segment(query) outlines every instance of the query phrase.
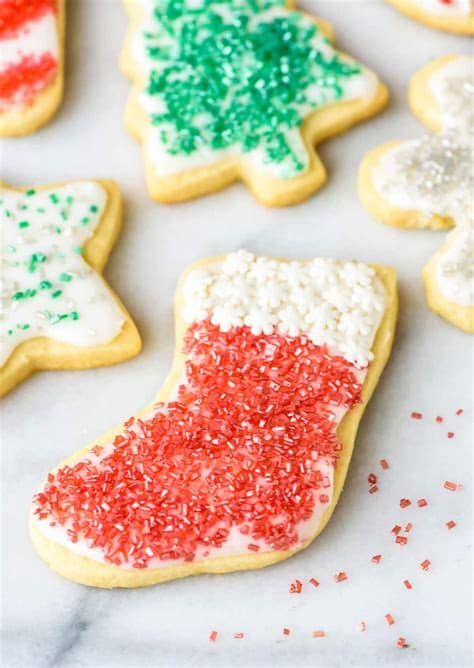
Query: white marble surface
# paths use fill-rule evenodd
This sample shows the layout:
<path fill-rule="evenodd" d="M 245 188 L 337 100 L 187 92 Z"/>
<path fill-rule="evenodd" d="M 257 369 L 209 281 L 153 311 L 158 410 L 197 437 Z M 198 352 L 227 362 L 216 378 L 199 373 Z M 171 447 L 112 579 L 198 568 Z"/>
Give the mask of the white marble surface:
<path fill-rule="evenodd" d="M 401 16 L 379 1 L 314 0 L 303 4 L 334 23 L 340 47 L 360 57 L 382 75 L 393 93 L 389 109 L 377 118 L 320 147 L 331 176 L 328 185 L 309 201 L 292 209 L 266 210 L 258 206 L 243 186 L 237 185 L 217 195 L 174 207 L 157 206 L 146 197 L 140 148 L 122 129 L 122 114 L 129 83 L 117 71 L 117 58 L 126 22 L 119 0 L 69 1 L 67 90 L 65 103 L 54 122 L 32 137 L 0 143 L 3 179 L 15 185 L 93 176 L 112 177 L 121 183 L 126 201 L 126 225 L 105 273 L 136 319 L 144 340 L 143 354 L 128 363 L 97 371 L 40 373 L 23 383 L 2 402 L 3 667 L 7 668 L 245 666 L 466 666 L 470 664 L 470 595 L 471 440 L 469 411 L 456 418 L 456 408 L 470 408 L 470 339 L 431 313 L 426 307 L 419 269 L 442 241 L 443 233 L 395 230 L 378 224 L 362 209 L 355 192 L 355 171 L 366 150 L 390 138 L 419 136 L 420 125 L 406 110 L 405 91 L 409 75 L 428 60 L 449 51 L 468 52 L 466 39 L 433 32 Z M 202 256 L 244 247 L 256 252 L 302 258 L 326 254 L 392 264 L 400 274 L 401 314 L 393 356 L 361 426 L 345 492 L 328 528 L 312 547 L 290 561 L 263 571 L 178 581 L 146 590 L 106 592 L 74 585 L 52 574 L 35 554 L 28 540 L 27 517 L 32 491 L 51 466 L 145 404 L 154 395 L 167 370 L 173 347 L 171 300 L 177 276 L 188 263 Z M 394 545 L 391 527 L 411 521 L 414 525 L 407 546 Z M 398 508 L 401 497 L 429 499 L 427 508 Z M 380 492 L 369 496 L 366 476 L 373 471 L 379 475 Z M 448 492 L 441 487 L 446 479 L 465 484 L 461 492 Z M 305 582 L 300 596 L 287 592 L 294 577 Z M 349 581 L 335 585 L 333 574 L 346 569 Z M 402 651 L 395 646 L 398 636 L 406 637 L 410 647 Z M 423 572 L 418 564 L 427 557 L 433 563 L 430 572 Z M 409 419 L 412 409 L 426 414 L 422 422 Z M 382 473 L 377 460 L 388 458 L 391 469 Z M 313 639 L 312 630 L 325 629 L 327 638 Z M 381 565 L 370 564 L 371 555 L 383 554 Z M 459 524 L 450 532 L 443 524 L 452 518 Z M 383 617 L 390 612 L 397 622 L 390 628 Z M 316 590 L 306 581 L 312 576 L 322 583 Z M 208 642 L 211 629 L 220 632 L 215 643 Z M 410 592 L 401 583 L 406 577 L 414 584 Z M 368 625 L 365 634 L 358 629 L 361 619 Z M 446 418 L 442 425 L 433 420 L 438 413 Z M 232 634 L 245 631 L 243 640 L 233 639 Z M 282 635 L 283 626 L 292 629 L 289 638 Z"/>

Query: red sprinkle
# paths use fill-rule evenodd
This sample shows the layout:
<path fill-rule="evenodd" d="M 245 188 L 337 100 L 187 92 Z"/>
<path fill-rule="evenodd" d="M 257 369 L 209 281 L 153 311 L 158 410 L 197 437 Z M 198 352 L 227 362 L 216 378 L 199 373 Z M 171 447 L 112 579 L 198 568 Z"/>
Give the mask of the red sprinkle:
<path fill-rule="evenodd" d="M 379 564 L 382 558 L 382 555 L 378 554 L 379 555 L 374 555 L 371 559 L 372 563 Z"/>
<path fill-rule="evenodd" d="M 446 525 L 448 529 L 450 529 L 454 528 L 457 524 L 455 521 L 451 520 L 447 522 L 446 521 Z"/>
<path fill-rule="evenodd" d="M 464 411 L 464 409 L 460 408 L 456 410 L 455 414 L 456 416 L 460 416 Z"/>
<path fill-rule="evenodd" d="M 455 435 L 455 433 L 453 432 L 447 432 L 447 435 L 448 439 L 453 439 Z"/>
<path fill-rule="evenodd" d="M 335 583 L 339 583 L 348 579 L 347 573 L 343 571 L 341 572 L 334 576 Z"/>
<path fill-rule="evenodd" d="M 425 559 L 420 565 L 423 570 L 427 570 L 429 569 L 431 565 L 431 561 L 427 559 Z"/>
<path fill-rule="evenodd" d="M 373 485 L 373 486 L 368 489 L 370 490 L 368 490 L 370 494 L 376 493 L 378 490 L 379 489 L 377 485 Z"/>
<path fill-rule="evenodd" d="M 422 498 L 417 500 L 417 505 L 420 507 L 424 507 L 428 505 L 428 503 L 426 499 L 424 498 Z"/>
<path fill-rule="evenodd" d="M 413 524 L 408 522 L 404 529 L 405 532 L 408 533 L 410 532 L 413 527 Z"/>
<path fill-rule="evenodd" d="M 317 631 L 313 631 L 312 636 L 315 638 L 321 638 L 326 636 L 326 634 L 324 630 L 315 630 Z"/>
<path fill-rule="evenodd" d="M 411 582 L 408 580 L 404 580 L 403 583 L 406 588 L 407 589 L 411 589 L 413 588 Z"/>
<path fill-rule="evenodd" d="M 441 423 L 445 420 L 444 419 L 443 417 L 438 415 L 439 416 L 436 416 L 435 420 L 437 423 Z"/>
<path fill-rule="evenodd" d="M 398 535 L 402 529 L 403 528 L 399 525 L 395 525 L 390 532 L 396 535 Z"/>
<path fill-rule="evenodd" d="M 300 580 L 296 579 L 295 581 L 291 583 L 289 591 L 289 593 L 296 593 L 298 594 L 302 592 L 303 584 Z"/>
<path fill-rule="evenodd" d="M 218 636 L 218 632 L 214 630 L 212 630 L 209 639 L 211 642 L 215 642 Z"/>
<path fill-rule="evenodd" d="M 310 578 L 309 581 L 315 588 L 319 586 L 321 584 L 314 578 Z"/>
<path fill-rule="evenodd" d="M 368 476 L 368 483 L 372 485 L 377 483 L 377 477 L 374 473 L 370 473 Z"/>
<path fill-rule="evenodd" d="M 222 332 L 208 321 L 193 323 L 186 333 L 184 351 L 186 355 L 185 382 L 179 387 L 175 401 L 158 405 L 150 418 L 136 419 L 133 426 L 115 437 L 112 450 L 97 461 L 86 457 L 71 465 L 65 465 L 56 471 L 35 498 L 36 518 L 68 526 L 70 540 L 86 539 L 89 545 L 100 549 L 106 562 L 119 566 L 128 562 L 133 568 L 146 568 L 151 559 L 192 561 L 199 547 L 207 550 L 224 546 L 233 527 L 249 538 L 248 549 L 255 551 L 260 545 L 284 551 L 300 543 L 299 524 L 310 519 L 318 503 L 318 493 L 329 485 L 328 477 L 321 470 L 321 461 L 336 462 L 341 446 L 336 436 L 337 422 L 333 416 L 338 407 L 350 408 L 360 401 L 361 387 L 356 366 L 301 337 L 291 337 L 278 334 L 254 336 L 246 326 Z"/>
<path fill-rule="evenodd" d="M 411 505 L 411 501 L 409 499 L 403 498 L 400 501 L 400 507 L 403 509 Z"/>
<path fill-rule="evenodd" d="M 282 630 L 283 635 L 288 636 L 290 635 L 291 631 L 289 628 L 283 628 L 283 632 Z"/>
<path fill-rule="evenodd" d="M 395 541 L 397 544 L 406 545 L 408 541 L 408 538 L 404 536 L 396 536 Z"/>
<path fill-rule="evenodd" d="M 361 621 L 360 624 L 360 630 L 361 632 L 365 632 L 367 627 L 365 621 Z"/>
<path fill-rule="evenodd" d="M 405 638 L 403 637 L 399 637 L 396 644 L 397 644 L 397 647 L 401 648 L 405 648 L 409 647 L 409 646 Z"/>
<path fill-rule="evenodd" d="M 24 31 L 28 23 L 39 21 L 44 15 L 56 12 L 56 0 L 2 0 L 0 3 L 0 39 L 2 40 L 14 38 L 20 33 Z"/>
<path fill-rule="evenodd" d="M 243 639 L 244 637 L 244 633 L 242 632 L 237 632 L 239 633 L 234 633 L 233 636 L 234 639 Z"/>
<path fill-rule="evenodd" d="M 254 552 L 258 552 L 260 549 L 261 548 L 257 545 L 253 544 L 248 544 L 247 547 L 247 549 Z"/>
<path fill-rule="evenodd" d="M 423 418 L 423 414 L 420 412 L 415 412 L 415 411 L 411 413 L 411 418 L 413 419 L 420 420 Z"/>
<path fill-rule="evenodd" d="M 390 468 L 388 461 L 385 459 L 381 459 L 380 462 L 379 462 L 382 469 L 386 470 Z"/>
<path fill-rule="evenodd" d="M 460 486 L 457 484 L 451 481 L 445 481 L 444 485 L 444 488 L 450 491 L 456 491 L 458 490 Z"/>
<path fill-rule="evenodd" d="M 395 622 L 394 618 L 393 617 L 390 613 L 387 613 L 385 616 L 385 618 L 387 622 L 389 625 L 393 625 Z"/>
<path fill-rule="evenodd" d="M 28 55 L 24 55 L 20 61 L 10 64 L 0 72 L 0 109 L 4 106 L 13 103 L 19 103 L 23 105 L 30 104 L 36 95 L 43 89 L 52 82 L 57 70 L 57 60 L 50 52 L 45 52 L 38 56 Z"/>

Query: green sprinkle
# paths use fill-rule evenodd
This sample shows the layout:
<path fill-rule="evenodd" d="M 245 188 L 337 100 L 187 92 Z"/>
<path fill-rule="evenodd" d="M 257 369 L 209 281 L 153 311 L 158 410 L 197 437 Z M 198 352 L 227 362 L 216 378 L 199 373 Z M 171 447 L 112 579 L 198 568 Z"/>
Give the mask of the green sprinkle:
<path fill-rule="evenodd" d="M 73 279 L 73 275 L 69 273 L 65 272 L 64 272 L 59 275 L 59 280 L 63 282 L 69 282 Z"/>
<path fill-rule="evenodd" d="M 91 205 L 89 209 L 91 213 L 97 213 L 98 211 L 98 206 L 96 205 Z"/>
<path fill-rule="evenodd" d="M 79 315 L 77 311 L 72 311 L 70 314 L 71 319 L 75 321 L 79 319 Z"/>
<path fill-rule="evenodd" d="M 49 195 L 49 198 L 52 203 L 55 204 L 59 203 L 59 198 L 57 194 L 53 193 Z"/>
<path fill-rule="evenodd" d="M 65 199 L 66 203 L 69 205 L 71 205 L 73 202 L 74 201 L 72 196 L 70 195 L 68 195 Z"/>
<path fill-rule="evenodd" d="M 30 328 L 30 325 L 26 323 L 24 324 L 18 324 L 16 325 L 17 329 L 22 330 L 26 330 Z"/>
<path fill-rule="evenodd" d="M 21 221 L 20 223 L 19 221 L 18 227 L 21 229 L 27 228 L 30 225 L 28 221 Z"/>
<path fill-rule="evenodd" d="M 35 253 L 31 255 L 28 266 L 28 271 L 33 273 L 36 269 L 37 265 L 45 262 L 47 258 L 45 254 L 41 253 Z"/>
<path fill-rule="evenodd" d="M 88 217 L 83 217 L 80 222 L 81 222 L 82 225 L 86 225 L 90 222 L 90 218 Z"/>
<path fill-rule="evenodd" d="M 8 329 L 7 332 L 8 335 L 12 335 L 14 332 L 14 330 L 12 329 Z"/>
<path fill-rule="evenodd" d="M 55 229 L 56 234 L 62 234 L 62 229 L 58 226 L 56 226 Z"/>
<path fill-rule="evenodd" d="M 78 246 L 74 248 L 74 252 L 78 255 L 82 256 L 83 254 L 83 248 L 80 246 Z"/>
<path fill-rule="evenodd" d="M 67 212 L 63 210 L 60 213 L 62 219 L 66 221 L 67 220 L 69 216 Z"/>
<path fill-rule="evenodd" d="M 49 280 L 43 279 L 39 284 L 40 289 L 48 289 L 52 288 L 52 284 Z"/>
<path fill-rule="evenodd" d="M 24 298 L 25 296 L 25 294 L 21 291 L 19 291 L 14 294 L 13 293 L 12 299 L 15 300 L 19 300 Z"/>
<path fill-rule="evenodd" d="M 27 205 L 23 203 L 19 204 L 18 208 L 23 211 L 28 209 L 28 205 Z"/>
<path fill-rule="evenodd" d="M 5 215 L 7 218 L 11 218 L 12 216 L 12 214 L 10 210 L 5 210 Z"/>
<path fill-rule="evenodd" d="M 62 294 L 62 290 L 58 289 L 59 290 L 55 290 L 51 295 L 52 298 L 56 298 L 60 296 Z"/>
<path fill-rule="evenodd" d="M 25 195 L 29 197 L 34 196 L 36 194 L 36 190 L 34 189 L 29 189 L 25 191 Z"/>
<path fill-rule="evenodd" d="M 35 210 L 39 213 L 43 213 L 42 214 L 46 212 L 46 211 L 43 207 L 39 207 Z"/>

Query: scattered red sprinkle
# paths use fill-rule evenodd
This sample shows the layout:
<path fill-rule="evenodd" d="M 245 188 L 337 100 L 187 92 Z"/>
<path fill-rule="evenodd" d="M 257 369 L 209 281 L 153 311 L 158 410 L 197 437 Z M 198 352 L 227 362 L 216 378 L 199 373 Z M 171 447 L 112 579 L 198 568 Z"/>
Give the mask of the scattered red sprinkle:
<path fill-rule="evenodd" d="M 301 581 L 297 579 L 295 581 L 291 583 L 289 591 L 291 593 L 296 593 L 298 594 L 302 592 L 303 585 Z"/>
<path fill-rule="evenodd" d="M 145 569 L 152 559 L 193 561 L 198 548 L 218 548 L 225 544 L 233 527 L 249 537 L 249 546 L 266 545 L 275 550 L 287 550 L 299 543 L 299 524 L 310 519 L 318 502 L 318 492 L 324 492 L 329 482 L 321 470 L 321 461 L 335 462 L 341 447 L 336 435 L 338 423 L 333 414 L 340 406 L 349 409 L 361 400 L 360 374 L 354 365 L 303 338 L 278 334 L 254 336 L 246 326 L 223 332 L 206 320 L 189 326 L 183 350 L 186 355 L 185 382 L 179 387 L 175 401 L 157 405 L 152 417 L 135 420 L 133 427 L 114 437 L 113 449 L 97 461 L 87 457 L 57 470 L 35 498 L 36 518 L 68 527 L 70 540 L 87 539 L 89 545 L 100 549 L 107 563 Z"/>
<path fill-rule="evenodd" d="M 365 621 L 361 621 L 360 624 L 360 630 L 361 632 L 365 632 L 367 627 Z"/>
<path fill-rule="evenodd" d="M 427 570 L 429 569 L 431 565 L 431 561 L 427 559 L 425 559 L 420 565 L 423 570 Z"/>
<path fill-rule="evenodd" d="M 0 107 L 13 103 L 29 104 L 39 92 L 52 82 L 57 70 L 57 60 L 50 52 L 44 52 L 40 55 L 24 55 L 20 61 L 10 64 L 0 72 Z"/>
<path fill-rule="evenodd" d="M 319 499 L 320 503 L 325 504 L 329 502 L 329 496 L 326 494 L 321 494 L 320 496 L 319 494 Z"/>
<path fill-rule="evenodd" d="M 260 549 L 261 548 L 257 545 L 253 544 L 248 544 L 247 547 L 247 549 L 254 552 L 258 552 Z"/>
<path fill-rule="evenodd" d="M 411 418 L 413 419 L 420 420 L 423 418 L 423 414 L 421 412 L 417 412 L 413 411 L 411 414 Z"/>
<path fill-rule="evenodd" d="M 377 477 L 374 473 L 370 473 L 368 476 L 368 483 L 372 485 L 377 483 Z"/>
<path fill-rule="evenodd" d="M 441 423 L 445 420 L 444 419 L 443 417 L 438 415 L 439 416 L 436 416 L 435 420 L 437 423 Z"/>
<path fill-rule="evenodd" d="M 368 490 L 370 494 L 376 493 L 378 490 L 379 489 L 377 485 L 373 485 L 373 486 L 368 489 L 370 490 Z"/>
<path fill-rule="evenodd" d="M 315 630 L 317 631 L 313 631 L 312 636 L 315 638 L 321 638 L 326 636 L 326 634 L 324 630 Z"/>
<path fill-rule="evenodd" d="M 348 579 L 347 573 L 343 571 L 341 572 L 340 572 L 336 575 L 334 577 L 335 582 L 338 583 L 344 581 Z"/>
<path fill-rule="evenodd" d="M 410 500 L 406 498 L 402 498 L 401 500 L 400 498 L 400 507 L 403 509 L 411 505 L 411 501 Z"/>
<path fill-rule="evenodd" d="M 409 533 L 413 527 L 413 524 L 408 522 L 404 529 L 404 532 Z"/>
<path fill-rule="evenodd" d="M 398 535 L 402 529 L 403 528 L 399 525 L 395 525 L 390 532 L 396 535 Z"/>
<path fill-rule="evenodd" d="M 450 431 L 451 432 L 447 432 L 447 435 L 448 439 L 453 439 L 455 435 L 455 433 Z"/>
<path fill-rule="evenodd" d="M 214 630 L 212 630 L 209 639 L 211 642 L 215 642 L 218 636 L 218 632 Z"/>
<path fill-rule="evenodd" d="M 408 541 L 408 538 L 404 536 L 396 536 L 395 541 L 395 543 L 403 545 L 406 545 Z"/>
<path fill-rule="evenodd" d="M 458 490 L 460 486 L 457 484 L 451 481 L 445 481 L 443 487 L 444 485 L 444 488 L 450 491 L 456 491 Z"/>
<path fill-rule="evenodd" d="M 456 416 L 460 416 L 464 411 L 464 409 L 460 408 L 456 410 L 455 414 Z"/>
<path fill-rule="evenodd" d="M 283 635 L 288 636 L 290 635 L 291 631 L 289 628 L 283 628 Z"/>
<path fill-rule="evenodd" d="M 449 520 L 451 521 L 446 522 L 446 525 L 448 529 L 450 529 L 454 528 L 457 524 L 454 520 Z"/>
<path fill-rule="evenodd" d="M 386 470 L 390 468 L 388 461 L 385 459 L 381 459 L 380 462 L 379 462 L 382 469 Z"/>
<path fill-rule="evenodd" d="M 237 632 L 239 633 L 234 633 L 233 636 L 234 639 L 243 639 L 244 637 L 244 633 L 242 632 Z"/>
<path fill-rule="evenodd" d="M 4 40 L 16 37 L 18 33 L 23 32 L 28 23 L 39 21 L 45 14 L 56 12 L 56 0 L 2 0 L 0 3 L 0 39 Z"/>
<path fill-rule="evenodd" d="M 387 622 L 389 625 L 393 625 L 395 622 L 394 618 L 393 617 L 390 613 L 387 613 L 385 616 L 385 618 Z"/>
<path fill-rule="evenodd" d="M 397 644 L 397 647 L 401 648 L 405 648 L 409 647 L 409 646 L 405 638 L 403 637 L 399 637 L 396 644 Z"/>
<path fill-rule="evenodd" d="M 309 581 L 315 588 L 319 586 L 321 584 L 314 578 L 310 578 Z"/>
<path fill-rule="evenodd" d="M 379 564 L 382 558 L 382 555 L 378 554 L 379 555 L 374 555 L 371 559 L 372 563 L 374 563 Z"/>
<path fill-rule="evenodd" d="M 422 498 L 417 500 L 417 505 L 420 507 L 424 507 L 428 505 L 428 503 L 426 499 L 424 498 Z"/>
<path fill-rule="evenodd" d="M 413 588 L 411 582 L 408 580 L 404 580 L 403 583 L 406 588 L 407 589 L 411 589 Z"/>

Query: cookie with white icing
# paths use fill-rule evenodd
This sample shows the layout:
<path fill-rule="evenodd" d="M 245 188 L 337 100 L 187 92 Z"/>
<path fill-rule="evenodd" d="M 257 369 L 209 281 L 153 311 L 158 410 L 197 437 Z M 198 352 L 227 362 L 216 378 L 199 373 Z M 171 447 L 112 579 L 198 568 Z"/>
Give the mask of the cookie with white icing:
<path fill-rule="evenodd" d="M 61 101 L 63 92 L 65 9 L 65 0 L 0 0 L 0 136 L 16 136 L 30 133 L 46 123 L 56 111 Z"/>
<path fill-rule="evenodd" d="M 359 193 L 362 201 L 369 211 L 384 223 L 408 228 L 447 229 L 455 226 L 443 246 L 428 263 L 423 272 L 428 302 L 432 309 L 454 325 L 468 332 L 474 332 L 474 216 L 472 207 L 474 146 L 474 61 L 471 57 L 450 55 L 438 59 L 418 71 L 410 81 L 409 102 L 413 112 L 432 131 L 417 139 L 385 144 L 369 152 L 362 162 L 359 174 Z"/>
<path fill-rule="evenodd" d="M 12 188 L 0 183 L 0 219 L 2 228 L 0 254 L 2 280 L 0 287 L 0 397 L 34 371 L 44 369 L 82 369 L 112 364 L 129 358 L 139 353 L 141 342 L 136 327 L 119 299 L 106 284 L 101 274 L 120 230 L 122 215 L 121 195 L 118 187 L 112 181 L 74 181 L 69 183 L 27 188 Z"/>
<path fill-rule="evenodd" d="M 377 113 L 387 102 L 387 90 L 375 74 L 331 45 L 332 30 L 326 22 L 295 10 L 284 0 L 229 0 L 210 2 L 186 0 L 178 5 L 170 0 L 125 0 L 130 25 L 121 59 L 122 70 L 134 82 L 126 110 L 126 127 L 143 145 L 147 183 L 151 198 L 161 202 L 178 202 L 219 190 L 238 180 L 244 181 L 259 201 L 268 206 L 282 206 L 297 203 L 313 194 L 326 181 L 326 172 L 314 149 L 317 143 Z"/>
<path fill-rule="evenodd" d="M 453 33 L 469 35 L 474 35 L 474 4 L 473 0 L 386 0 L 400 11 L 410 17 L 424 24 L 429 27 Z"/>
<path fill-rule="evenodd" d="M 34 497 L 31 518 L 31 535 L 35 549 L 54 571 L 74 581 L 98 587 L 138 587 L 199 573 L 217 573 L 263 567 L 287 558 L 309 545 L 329 521 L 345 482 L 358 424 L 390 353 L 397 314 L 396 278 L 393 269 L 328 259 L 293 262 L 260 257 L 241 251 L 196 263 L 182 277 L 175 297 L 176 351 L 171 371 L 155 401 L 141 412 L 67 460 L 49 474 Z"/>

